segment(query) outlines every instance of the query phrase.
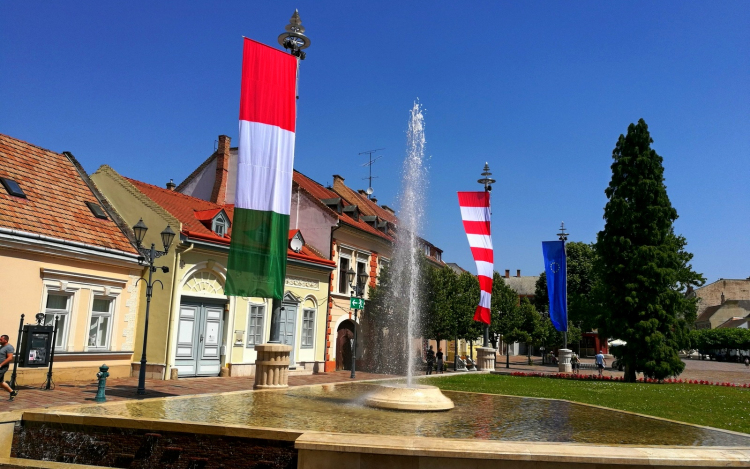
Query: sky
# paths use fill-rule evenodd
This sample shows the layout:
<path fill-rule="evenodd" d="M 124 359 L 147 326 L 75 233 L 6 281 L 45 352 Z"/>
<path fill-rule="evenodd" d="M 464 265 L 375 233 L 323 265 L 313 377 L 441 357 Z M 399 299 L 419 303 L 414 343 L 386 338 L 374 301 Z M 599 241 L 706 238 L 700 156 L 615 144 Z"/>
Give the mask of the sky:
<path fill-rule="evenodd" d="M 461 222 L 455 191 L 482 189 L 476 182 L 486 161 L 497 181 L 492 191 L 495 270 L 537 276 L 543 269 L 541 241 L 554 239 L 562 220 L 574 241 L 593 242 L 603 226 L 604 191 L 609 182 L 612 149 L 629 124 L 645 118 L 654 141 L 652 147 L 663 157 L 668 194 L 679 215 L 674 230 L 686 237 L 694 268 L 709 280 L 750 277 L 750 183 L 750 1 L 660 1 L 334 2 L 295 1 L 254 2 L 229 0 L 220 2 L 41 2 L 0 2 L 0 132 L 57 152 L 71 151 L 90 174 L 105 163 L 126 176 L 162 186 L 171 179 L 178 183 L 213 152 L 219 134 L 229 135 L 237 144 L 242 35 L 274 46 L 296 8 L 312 42 L 300 69 L 295 168 L 324 185 L 337 173 L 355 190 L 368 187 L 365 150 L 382 148 L 373 167 L 373 187 L 379 203 L 397 207 L 409 112 L 416 99 L 425 108 L 428 206 L 424 237 L 443 250 L 443 260 L 475 270 Z"/>

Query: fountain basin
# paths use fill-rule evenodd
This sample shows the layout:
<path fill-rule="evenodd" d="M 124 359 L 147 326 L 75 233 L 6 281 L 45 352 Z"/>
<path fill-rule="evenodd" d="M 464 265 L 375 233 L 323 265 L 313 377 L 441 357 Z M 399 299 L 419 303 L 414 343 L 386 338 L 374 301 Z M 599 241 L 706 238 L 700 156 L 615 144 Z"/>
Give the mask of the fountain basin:
<path fill-rule="evenodd" d="M 365 405 L 372 407 L 382 409 L 420 412 L 439 411 L 445 411 L 454 408 L 454 402 L 443 394 L 438 387 L 433 386 L 423 385 L 415 385 L 409 386 L 396 384 L 390 385 L 381 385 L 365 398 Z"/>

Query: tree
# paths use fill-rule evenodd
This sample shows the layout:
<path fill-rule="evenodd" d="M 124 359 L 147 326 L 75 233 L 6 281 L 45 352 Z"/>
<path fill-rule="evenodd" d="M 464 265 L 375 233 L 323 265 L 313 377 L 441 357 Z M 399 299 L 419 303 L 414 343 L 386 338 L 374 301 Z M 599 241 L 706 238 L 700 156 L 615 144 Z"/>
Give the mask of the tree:
<path fill-rule="evenodd" d="M 635 381 L 637 371 L 642 371 L 646 376 L 661 379 L 681 373 L 685 366 L 677 354 L 682 345 L 688 341 L 687 320 L 695 316 L 695 302 L 684 297 L 684 290 L 691 285 L 700 286 L 705 280 L 688 264 L 693 255 L 685 251 L 686 241 L 684 237 L 675 235 L 673 227 L 677 214 L 668 197 L 663 174 L 663 159 L 650 146 L 652 142 L 646 123 L 642 119 L 628 127 L 627 135 L 620 135 L 613 153 L 612 178 L 605 192 L 608 200 L 604 210 L 605 227 L 597 235 L 595 269 L 602 283 L 602 314 L 599 320 L 600 331 L 606 336 L 615 336 L 626 341 L 627 345 L 618 348 L 618 357 L 625 364 L 625 381 Z"/>
<path fill-rule="evenodd" d="M 568 306 L 568 318 L 570 322 L 576 325 L 580 324 L 582 330 L 591 330 L 597 327 L 596 319 L 600 308 L 593 290 L 598 280 L 594 267 L 596 256 L 596 252 L 594 243 L 568 242 L 566 246 L 567 280 Z M 535 286 L 534 305 L 538 311 L 543 312 L 548 310 L 548 296 L 546 280 L 546 273 L 542 272 Z M 569 337 L 569 343 L 574 341 Z"/>
<path fill-rule="evenodd" d="M 426 313 L 423 319 L 424 337 L 435 339 L 439 344 L 441 340 L 455 337 L 453 329 L 454 319 L 454 313 L 453 309 L 454 297 L 457 293 L 458 275 L 449 267 L 440 268 L 430 267 L 428 274 L 429 292 L 426 299 Z"/>
<path fill-rule="evenodd" d="M 491 300 L 491 313 L 490 338 L 493 348 L 497 348 L 499 336 L 503 336 L 503 319 L 507 314 L 512 314 L 517 307 L 519 302 L 518 294 L 506 284 L 503 278 L 498 272 L 493 272 L 493 284 Z"/>

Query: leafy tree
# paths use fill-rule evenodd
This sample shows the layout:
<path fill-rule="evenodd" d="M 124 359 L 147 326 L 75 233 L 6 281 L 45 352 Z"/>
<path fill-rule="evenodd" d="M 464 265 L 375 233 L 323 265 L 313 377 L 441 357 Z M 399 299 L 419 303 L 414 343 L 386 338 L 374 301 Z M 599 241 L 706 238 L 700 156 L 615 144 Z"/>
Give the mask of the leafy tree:
<path fill-rule="evenodd" d="M 576 325 L 580 324 L 582 330 L 591 330 L 597 327 L 596 319 L 600 308 L 593 290 L 598 281 L 594 267 L 596 256 L 595 244 L 579 242 L 568 242 L 566 246 L 568 309 L 568 318 L 570 322 Z M 549 306 L 546 278 L 546 273 L 542 272 L 535 286 L 534 305 L 539 312 L 547 311 Z M 569 336 L 569 343 L 573 342 Z"/>
<path fill-rule="evenodd" d="M 499 337 L 503 335 L 503 318 L 507 315 L 512 315 L 519 303 L 519 298 L 517 293 L 506 284 L 503 278 L 498 272 L 493 272 L 493 286 L 491 300 L 491 313 L 490 338 L 493 348 L 497 348 Z"/>
<path fill-rule="evenodd" d="M 662 159 L 650 146 L 652 142 L 646 123 L 642 119 L 628 127 L 627 135 L 621 135 L 613 152 L 612 178 L 605 192 L 608 200 L 604 210 L 605 228 L 598 233 L 596 247 L 598 257 L 595 263 L 596 272 L 602 283 L 602 315 L 599 319 L 600 332 L 626 341 L 627 345 L 618 348 L 618 356 L 625 364 L 625 380 L 635 381 L 637 371 L 642 371 L 646 376 L 661 379 L 681 373 L 685 366 L 678 356 L 679 348 L 687 342 L 687 320 L 695 317 L 695 302 L 685 298 L 684 291 L 690 285 L 701 286 L 705 280 L 689 264 L 692 255 L 684 250 L 686 243 L 685 238 L 674 233 L 673 224 L 678 214 L 671 204 L 664 183 Z"/>
<path fill-rule="evenodd" d="M 458 290 L 458 275 L 451 269 L 447 267 L 441 268 L 430 267 L 428 274 L 429 292 L 426 299 L 426 313 L 424 319 L 424 337 L 435 339 L 438 343 L 442 340 L 455 337 L 454 325 L 455 320 L 453 308 L 454 298 Z"/>

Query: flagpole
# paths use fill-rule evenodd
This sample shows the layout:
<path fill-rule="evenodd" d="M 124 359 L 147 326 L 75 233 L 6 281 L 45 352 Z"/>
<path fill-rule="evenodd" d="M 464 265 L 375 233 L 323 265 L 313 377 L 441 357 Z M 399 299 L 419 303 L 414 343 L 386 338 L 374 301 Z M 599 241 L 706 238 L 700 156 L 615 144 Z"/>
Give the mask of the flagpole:
<path fill-rule="evenodd" d="M 558 239 L 563 242 L 563 254 L 565 257 L 565 267 L 566 269 L 564 273 L 565 291 L 565 306 L 566 318 L 565 330 L 563 331 L 564 339 L 564 344 L 563 348 L 567 350 L 568 339 L 567 341 L 568 325 L 568 312 L 567 289 L 567 262 L 566 243 L 569 233 L 565 232 L 564 222 L 561 222 L 560 234 L 558 233 L 559 238 Z"/>
<path fill-rule="evenodd" d="M 490 193 L 492 189 L 491 184 L 496 182 L 496 180 L 490 177 L 492 174 L 489 169 L 488 163 L 486 161 L 482 174 L 483 178 L 478 180 L 477 183 L 483 184 L 485 192 L 487 193 L 488 203 L 489 208 L 490 206 L 490 213 L 491 215 L 491 210 Z M 486 323 L 484 327 L 483 347 L 489 347 L 489 329 L 490 323 Z M 491 304 L 490 306 L 490 322 L 491 320 Z"/>

